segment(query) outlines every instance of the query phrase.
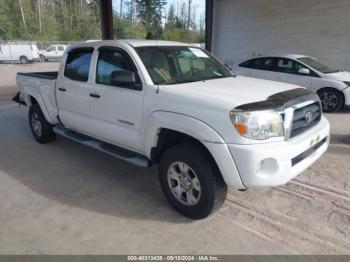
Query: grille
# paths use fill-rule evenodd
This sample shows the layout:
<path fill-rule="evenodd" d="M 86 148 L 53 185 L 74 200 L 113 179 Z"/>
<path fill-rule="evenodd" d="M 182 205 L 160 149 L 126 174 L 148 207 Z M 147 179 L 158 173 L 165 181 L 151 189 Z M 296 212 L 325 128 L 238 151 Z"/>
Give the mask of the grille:
<path fill-rule="evenodd" d="M 321 117 L 321 110 L 320 103 L 316 102 L 295 110 L 294 112 L 291 130 L 290 138 L 294 137 L 313 127 L 314 126 L 320 121 Z"/>

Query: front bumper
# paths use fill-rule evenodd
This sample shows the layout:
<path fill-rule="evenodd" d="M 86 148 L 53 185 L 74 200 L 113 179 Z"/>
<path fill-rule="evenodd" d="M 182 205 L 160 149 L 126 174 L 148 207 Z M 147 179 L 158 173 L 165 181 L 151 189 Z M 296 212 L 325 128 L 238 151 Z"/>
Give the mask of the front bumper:
<path fill-rule="evenodd" d="M 234 161 L 243 184 L 247 188 L 254 187 L 275 186 L 284 184 L 295 177 L 306 169 L 311 165 L 327 150 L 329 143 L 329 123 L 326 118 L 322 117 L 320 121 L 317 125 L 300 135 L 287 141 L 276 142 L 272 143 L 249 145 L 243 145 L 231 144 L 227 145 Z"/>

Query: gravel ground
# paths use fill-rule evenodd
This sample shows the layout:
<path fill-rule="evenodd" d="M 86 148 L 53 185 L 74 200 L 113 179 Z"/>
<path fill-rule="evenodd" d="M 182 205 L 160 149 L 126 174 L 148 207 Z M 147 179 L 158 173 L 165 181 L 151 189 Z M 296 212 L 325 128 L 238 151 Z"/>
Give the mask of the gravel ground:
<path fill-rule="evenodd" d="M 121 254 L 126 253 L 183 253 L 250 254 L 350 254 L 350 108 L 338 113 L 326 115 L 331 124 L 331 143 L 328 151 L 310 168 L 285 186 L 267 189 L 257 189 L 241 192 L 231 189 L 223 208 L 215 215 L 203 221 L 188 221 L 169 208 L 157 186 L 156 168 L 146 170 L 134 167 L 62 138 L 55 143 L 45 146 L 36 144 L 31 137 L 26 118 L 26 110 L 11 104 L 8 98 L 15 94 L 14 77 L 16 70 L 27 71 L 56 70 L 58 63 L 43 63 L 28 66 L 16 65 L 0 65 L 1 78 L 0 89 L 0 206 L 0 253 L 31 254 L 49 254 L 66 253 L 70 254 L 97 253 Z"/>

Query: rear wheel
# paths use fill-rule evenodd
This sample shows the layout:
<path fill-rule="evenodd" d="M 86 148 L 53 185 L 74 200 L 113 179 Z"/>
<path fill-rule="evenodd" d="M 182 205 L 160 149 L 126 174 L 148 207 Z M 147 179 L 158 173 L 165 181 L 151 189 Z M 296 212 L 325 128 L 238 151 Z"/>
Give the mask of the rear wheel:
<path fill-rule="evenodd" d="M 21 56 L 20 59 L 20 63 L 23 64 L 27 64 L 29 61 L 27 57 L 25 56 Z"/>
<path fill-rule="evenodd" d="M 55 140 L 56 139 L 56 135 L 53 131 L 53 126 L 48 122 L 46 120 L 38 104 L 32 104 L 29 110 L 29 124 L 33 135 L 37 142 L 42 143 L 42 144 L 51 142 Z"/>
<path fill-rule="evenodd" d="M 43 62 L 47 61 L 46 60 L 45 56 L 41 54 L 40 54 L 39 58 L 40 56 L 40 61 Z"/>
<path fill-rule="evenodd" d="M 333 88 L 323 88 L 317 92 L 321 100 L 322 108 L 324 112 L 334 112 L 338 111 L 343 108 L 345 101 L 344 97 L 341 91 L 338 90 Z"/>
<path fill-rule="evenodd" d="M 227 187 L 217 167 L 206 151 L 196 144 L 182 143 L 169 148 L 162 156 L 159 167 L 159 178 L 162 189 L 169 203 L 179 212 L 185 216 L 194 219 L 201 219 L 206 217 L 213 213 L 221 207 L 226 198 L 227 191 Z"/>

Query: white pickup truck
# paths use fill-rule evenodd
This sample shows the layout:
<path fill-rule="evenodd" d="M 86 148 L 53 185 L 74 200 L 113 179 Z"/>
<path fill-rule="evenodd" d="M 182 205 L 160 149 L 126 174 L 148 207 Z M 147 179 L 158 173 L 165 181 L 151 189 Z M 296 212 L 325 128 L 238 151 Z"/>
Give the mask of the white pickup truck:
<path fill-rule="evenodd" d="M 18 73 L 17 82 L 21 90 L 14 100 L 29 107 L 29 124 L 35 139 L 40 143 L 54 142 L 57 134 L 94 148 L 136 165 L 144 167 L 159 163 L 159 178 L 164 194 L 173 207 L 187 217 L 198 219 L 206 217 L 220 207 L 225 200 L 228 186 L 242 190 L 250 188 L 285 184 L 314 163 L 327 149 L 329 142 L 329 123 L 323 116 L 318 96 L 310 91 L 293 85 L 233 75 L 214 57 L 200 48 L 182 43 L 146 40 L 121 40 L 83 43 L 69 47 L 64 55 L 58 72 L 38 73 Z"/>

